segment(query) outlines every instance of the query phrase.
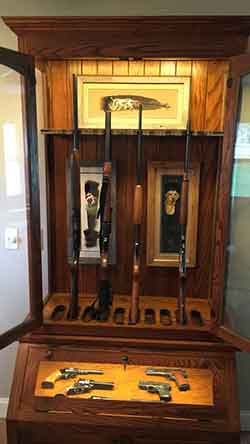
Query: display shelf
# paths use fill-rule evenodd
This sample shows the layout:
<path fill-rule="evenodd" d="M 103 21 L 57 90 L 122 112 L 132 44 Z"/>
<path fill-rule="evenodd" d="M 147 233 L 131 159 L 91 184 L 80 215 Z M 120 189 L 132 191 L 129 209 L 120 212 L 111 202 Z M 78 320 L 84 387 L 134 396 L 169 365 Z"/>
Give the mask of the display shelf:
<path fill-rule="evenodd" d="M 180 137 L 186 134 L 186 130 L 178 130 L 156 129 L 150 130 L 142 130 L 142 134 L 145 136 L 171 136 Z M 47 128 L 45 129 L 41 129 L 41 133 L 45 135 L 50 135 L 57 136 L 55 135 L 64 136 L 70 136 L 73 134 L 73 130 L 69 129 L 59 129 Z M 218 132 L 204 131 L 192 131 L 190 135 L 197 137 L 223 137 L 223 132 L 219 131 Z M 105 135 L 105 130 L 100 128 L 86 128 L 78 130 L 81 135 Z M 111 132 L 112 135 L 126 135 L 137 136 L 138 131 L 135 129 L 112 129 Z"/>

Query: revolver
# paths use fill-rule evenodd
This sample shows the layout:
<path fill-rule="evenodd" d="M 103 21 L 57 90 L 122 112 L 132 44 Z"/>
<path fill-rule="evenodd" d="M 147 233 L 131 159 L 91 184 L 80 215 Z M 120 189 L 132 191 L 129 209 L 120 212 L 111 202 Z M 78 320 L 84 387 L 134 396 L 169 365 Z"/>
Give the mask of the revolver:
<path fill-rule="evenodd" d="M 177 386 L 180 391 L 186 391 L 190 389 L 190 386 L 188 381 L 187 380 L 187 373 L 184 369 L 180 368 L 159 369 L 150 368 L 145 371 L 146 375 L 155 376 L 163 376 L 167 379 L 175 382 Z"/>
<path fill-rule="evenodd" d="M 162 401 L 169 401 L 171 400 L 171 396 L 170 392 L 171 388 L 170 384 L 152 381 L 139 381 L 138 387 L 143 390 L 145 390 L 149 392 L 150 393 L 157 393 Z"/>
<path fill-rule="evenodd" d="M 101 390 L 113 390 L 114 388 L 114 383 L 112 382 L 106 382 L 91 380 L 85 379 L 81 379 L 77 381 L 73 385 L 66 390 L 66 395 L 72 396 L 73 395 L 83 394 L 91 391 L 96 389 Z"/>
<path fill-rule="evenodd" d="M 94 370 L 84 369 L 74 368 L 68 367 L 70 368 L 64 368 L 57 371 L 53 373 L 41 383 L 41 387 L 45 389 L 49 389 L 54 388 L 55 382 L 59 380 L 66 380 L 74 378 L 79 375 L 97 374 L 101 375 L 105 373 L 101 370 Z"/>

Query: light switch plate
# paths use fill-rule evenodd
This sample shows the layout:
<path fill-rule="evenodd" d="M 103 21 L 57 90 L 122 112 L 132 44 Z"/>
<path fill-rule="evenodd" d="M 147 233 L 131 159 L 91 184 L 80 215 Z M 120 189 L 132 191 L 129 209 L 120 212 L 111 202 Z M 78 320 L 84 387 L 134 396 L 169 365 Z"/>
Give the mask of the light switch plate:
<path fill-rule="evenodd" d="M 7 227 L 5 230 L 5 248 L 10 250 L 17 249 L 18 247 L 18 228 L 16 227 Z"/>

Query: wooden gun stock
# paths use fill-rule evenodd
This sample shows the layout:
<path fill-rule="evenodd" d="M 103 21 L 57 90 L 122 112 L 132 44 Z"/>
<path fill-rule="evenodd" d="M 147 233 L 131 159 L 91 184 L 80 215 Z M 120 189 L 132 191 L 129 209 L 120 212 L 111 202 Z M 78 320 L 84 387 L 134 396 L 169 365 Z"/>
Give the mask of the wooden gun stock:
<path fill-rule="evenodd" d="M 134 216 L 135 234 L 134 257 L 133 261 L 132 286 L 131 307 L 130 312 L 130 323 L 135 325 L 138 320 L 139 316 L 139 306 L 140 284 L 140 256 L 139 252 L 140 242 L 140 226 L 142 218 L 142 185 L 136 185 L 134 200 Z"/>

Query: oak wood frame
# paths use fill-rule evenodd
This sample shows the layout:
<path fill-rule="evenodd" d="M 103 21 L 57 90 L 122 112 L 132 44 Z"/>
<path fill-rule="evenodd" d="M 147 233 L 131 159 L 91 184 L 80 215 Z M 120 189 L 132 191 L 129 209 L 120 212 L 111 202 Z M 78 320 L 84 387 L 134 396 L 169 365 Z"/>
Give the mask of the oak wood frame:
<path fill-rule="evenodd" d="M 183 163 L 179 162 L 156 161 L 148 162 L 148 191 L 147 214 L 147 266 L 174 267 L 179 267 L 179 253 L 160 253 L 159 248 L 160 216 L 160 178 L 161 174 L 174 175 L 184 175 L 184 169 Z M 189 193 L 188 212 L 187 235 L 187 267 L 193 267 L 196 265 L 197 232 L 198 222 L 199 189 L 200 165 L 192 163 L 190 166 Z"/>
<path fill-rule="evenodd" d="M 198 16 L 122 17 L 12 17 L 3 17 L 4 22 L 18 35 L 20 49 L 42 59 L 52 59 L 94 57 L 116 57 L 121 58 L 132 57 L 136 58 L 147 57 L 227 57 L 245 52 L 248 46 L 248 37 L 250 29 L 250 16 Z"/>

